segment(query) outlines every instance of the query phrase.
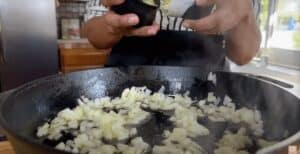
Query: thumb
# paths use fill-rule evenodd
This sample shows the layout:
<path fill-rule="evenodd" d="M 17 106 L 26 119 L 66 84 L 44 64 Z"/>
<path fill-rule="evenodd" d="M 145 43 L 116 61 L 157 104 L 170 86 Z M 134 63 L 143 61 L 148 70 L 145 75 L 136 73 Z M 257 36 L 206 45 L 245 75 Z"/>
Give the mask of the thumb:
<path fill-rule="evenodd" d="M 217 24 L 217 17 L 214 13 L 213 15 L 210 15 L 206 17 L 196 20 L 185 20 L 183 24 L 184 27 L 189 28 L 190 28 L 199 32 L 204 31 L 210 30 L 216 28 Z"/>
<path fill-rule="evenodd" d="M 195 0 L 196 4 L 196 5 L 201 6 L 206 6 L 211 5 L 215 3 L 215 0 Z"/>

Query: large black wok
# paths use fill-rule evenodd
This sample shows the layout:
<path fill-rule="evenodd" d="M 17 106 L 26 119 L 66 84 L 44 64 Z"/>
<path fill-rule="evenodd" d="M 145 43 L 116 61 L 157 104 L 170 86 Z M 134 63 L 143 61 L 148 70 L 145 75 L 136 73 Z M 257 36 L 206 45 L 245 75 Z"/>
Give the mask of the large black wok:
<path fill-rule="evenodd" d="M 300 130 L 300 102 L 299 98 L 293 95 L 300 91 L 292 85 L 286 84 L 278 81 L 262 78 L 247 74 L 243 74 L 223 72 L 216 72 L 217 76 L 217 87 L 213 86 L 206 81 L 208 73 L 196 68 L 178 67 L 165 67 L 145 66 L 143 67 L 109 68 L 86 71 L 73 73 L 62 76 L 53 76 L 34 81 L 16 89 L 1 96 L 2 100 L 0 104 L 0 122 L 8 138 L 11 142 L 17 153 L 28 154 L 42 154 L 65 153 L 42 144 L 35 136 L 37 126 L 41 125 L 47 118 L 52 117 L 59 111 L 67 107 L 74 107 L 76 104 L 76 99 L 83 95 L 92 98 L 100 97 L 105 95 L 114 96 L 119 95 L 124 88 L 135 86 L 146 86 L 153 90 L 158 90 L 163 84 L 169 93 L 190 91 L 192 97 L 196 97 L 200 99 L 206 97 L 208 91 L 214 91 L 217 95 L 221 97 L 227 94 L 236 102 L 238 107 L 258 108 L 262 113 L 264 122 L 265 138 L 273 140 L 284 140 L 284 141 L 269 148 L 261 150 L 262 153 L 275 153 L 286 150 L 284 147 L 300 139 L 300 135 L 296 133 Z"/>

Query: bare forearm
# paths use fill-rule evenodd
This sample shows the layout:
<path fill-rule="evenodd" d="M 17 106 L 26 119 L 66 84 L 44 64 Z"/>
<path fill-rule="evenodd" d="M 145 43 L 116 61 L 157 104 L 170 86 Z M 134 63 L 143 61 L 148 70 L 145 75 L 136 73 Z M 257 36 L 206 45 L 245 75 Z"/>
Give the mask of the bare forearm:
<path fill-rule="evenodd" d="M 228 51 L 227 56 L 238 65 L 243 65 L 249 63 L 251 60 L 257 53 L 259 51 L 261 39 L 260 32 L 257 25 L 256 26 L 256 21 L 254 16 L 255 15 L 251 14 L 246 18 L 235 28 L 230 31 L 229 32 L 227 38 Z"/>
<path fill-rule="evenodd" d="M 87 37 L 91 44 L 95 47 L 99 49 L 106 49 L 110 48 L 118 42 L 122 37 L 122 36 L 112 32 L 112 31 L 108 25 L 104 22 L 104 18 L 103 16 L 101 17 L 95 17 L 87 22 L 85 26 L 85 29 Z"/>

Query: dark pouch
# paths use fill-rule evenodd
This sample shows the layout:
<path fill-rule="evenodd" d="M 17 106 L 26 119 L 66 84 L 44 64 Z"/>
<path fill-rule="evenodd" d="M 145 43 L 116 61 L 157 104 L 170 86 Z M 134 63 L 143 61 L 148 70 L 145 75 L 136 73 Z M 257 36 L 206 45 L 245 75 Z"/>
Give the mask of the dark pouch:
<path fill-rule="evenodd" d="M 135 13 L 139 17 L 140 23 L 133 27 L 135 27 L 136 28 L 144 26 L 152 25 L 156 15 L 156 12 L 158 8 L 157 6 L 152 6 L 144 3 L 140 0 L 125 0 L 125 2 L 120 5 L 114 6 L 111 9 L 115 12 L 121 15 L 131 13 Z"/>

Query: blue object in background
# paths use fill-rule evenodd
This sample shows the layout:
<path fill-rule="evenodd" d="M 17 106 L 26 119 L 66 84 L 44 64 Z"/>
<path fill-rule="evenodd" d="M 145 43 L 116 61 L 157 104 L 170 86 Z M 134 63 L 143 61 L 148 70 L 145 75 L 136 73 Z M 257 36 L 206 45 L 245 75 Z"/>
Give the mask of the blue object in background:
<path fill-rule="evenodd" d="M 292 31 L 293 30 L 295 29 L 295 19 L 292 17 L 290 17 L 288 24 L 288 30 Z"/>

